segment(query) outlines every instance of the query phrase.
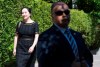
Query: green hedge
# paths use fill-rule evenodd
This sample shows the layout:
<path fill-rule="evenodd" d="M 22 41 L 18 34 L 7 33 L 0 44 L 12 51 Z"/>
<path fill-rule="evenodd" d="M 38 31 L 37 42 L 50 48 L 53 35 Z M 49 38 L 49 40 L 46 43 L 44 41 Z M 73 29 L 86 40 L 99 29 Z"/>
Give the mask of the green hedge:
<path fill-rule="evenodd" d="M 51 4 L 44 1 L 42 1 L 35 4 L 37 5 L 33 7 L 33 12 L 32 16 L 33 14 L 33 18 L 37 23 L 38 21 L 40 32 L 42 32 L 48 28 L 52 25 L 51 19 L 50 8 Z"/>
<path fill-rule="evenodd" d="M 71 9 L 71 18 L 70 27 L 73 29 L 82 33 L 84 38 L 85 38 L 86 42 L 87 45 L 90 46 L 91 46 L 94 41 L 93 37 L 95 36 L 90 34 L 92 34 L 91 28 L 92 29 L 91 25 L 92 27 L 92 21 L 89 15 L 85 13 L 83 13 L 85 12 L 81 10 L 81 11 L 73 9 L 72 11 Z"/>
<path fill-rule="evenodd" d="M 44 31 L 49 28 L 52 24 L 50 9 L 51 3 L 48 3 L 44 1 L 40 0 L 15 0 L 17 1 L 13 0 L 15 1 L 11 0 L 1 0 L 0 3 L 0 15 L 1 13 L 0 18 L 1 18 L 0 23 L 0 67 L 4 67 L 6 65 L 7 65 L 6 67 L 10 65 L 9 64 L 10 64 L 14 64 L 13 63 L 15 59 L 12 55 L 13 45 L 14 38 L 14 34 L 17 22 L 19 22 L 22 18 L 20 16 L 20 10 L 23 6 L 27 6 L 31 8 L 32 8 L 32 19 L 36 21 L 37 23 L 38 21 L 40 32 L 40 33 Z M 87 45 L 90 45 L 88 46 L 92 45 L 92 42 L 94 42 L 93 37 L 95 36 L 90 34 L 92 33 L 91 29 L 91 20 L 90 16 L 82 11 L 75 10 L 71 10 L 71 20 L 70 27 L 74 29 L 75 30 L 79 31 L 83 33 L 86 40 Z M 12 65 L 12 67 L 14 67 L 13 65 Z M 11 66 L 11 65 L 9 66 L 11 67 Z"/>

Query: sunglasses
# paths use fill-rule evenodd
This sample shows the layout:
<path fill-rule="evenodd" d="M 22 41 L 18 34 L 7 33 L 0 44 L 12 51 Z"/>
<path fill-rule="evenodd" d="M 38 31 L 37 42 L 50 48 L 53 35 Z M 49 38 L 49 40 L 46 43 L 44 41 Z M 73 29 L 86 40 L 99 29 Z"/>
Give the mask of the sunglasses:
<path fill-rule="evenodd" d="M 64 14 L 69 15 L 70 11 L 68 10 L 63 10 L 65 11 L 58 10 L 60 11 L 56 11 L 55 13 L 58 17 L 59 16 L 63 15 L 63 13 L 66 13 Z"/>

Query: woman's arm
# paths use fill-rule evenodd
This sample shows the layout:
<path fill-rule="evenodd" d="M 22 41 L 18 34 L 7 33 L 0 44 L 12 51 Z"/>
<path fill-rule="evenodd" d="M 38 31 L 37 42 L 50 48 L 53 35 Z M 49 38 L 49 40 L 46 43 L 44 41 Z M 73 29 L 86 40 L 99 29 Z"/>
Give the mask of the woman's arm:
<path fill-rule="evenodd" d="M 34 48 L 36 45 L 38 41 L 39 35 L 37 32 L 35 35 L 34 41 L 32 46 L 30 47 L 28 52 L 31 53 L 33 52 Z"/>
<path fill-rule="evenodd" d="M 40 34 L 35 34 L 35 38 L 32 46 L 35 47 L 38 41 L 39 35 Z"/>
<path fill-rule="evenodd" d="M 16 50 L 18 38 L 18 35 L 15 35 L 14 40 L 14 46 L 13 51 L 13 55 L 16 56 Z"/>

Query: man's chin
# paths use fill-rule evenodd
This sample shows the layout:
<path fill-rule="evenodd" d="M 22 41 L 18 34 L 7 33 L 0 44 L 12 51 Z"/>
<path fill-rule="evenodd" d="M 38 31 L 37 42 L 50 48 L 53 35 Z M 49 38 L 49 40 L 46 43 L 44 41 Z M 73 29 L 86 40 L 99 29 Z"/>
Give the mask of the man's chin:
<path fill-rule="evenodd" d="M 60 24 L 59 26 L 63 28 L 67 28 L 69 26 L 66 24 Z"/>
<path fill-rule="evenodd" d="M 62 22 L 61 26 L 64 28 L 68 27 L 69 22 L 67 20 L 66 22 Z"/>
<path fill-rule="evenodd" d="M 65 23 L 68 21 L 65 19 L 60 22 Z"/>
<path fill-rule="evenodd" d="M 65 24 L 69 23 L 69 20 L 62 20 L 61 22 Z"/>

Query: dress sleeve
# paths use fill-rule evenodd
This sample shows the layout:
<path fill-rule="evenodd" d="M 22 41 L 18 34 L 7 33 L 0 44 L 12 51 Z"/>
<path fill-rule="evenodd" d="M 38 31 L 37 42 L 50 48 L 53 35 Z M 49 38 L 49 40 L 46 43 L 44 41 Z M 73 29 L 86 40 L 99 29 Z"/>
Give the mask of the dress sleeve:
<path fill-rule="evenodd" d="M 15 35 L 19 34 L 18 33 L 18 30 L 21 22 L 18 22 L 15 29 Z"/>
<path fill-rule="evenodd" d="M 39 33 L 39 27 L 37 21 L 35 24 L 35 33 Z"/>

